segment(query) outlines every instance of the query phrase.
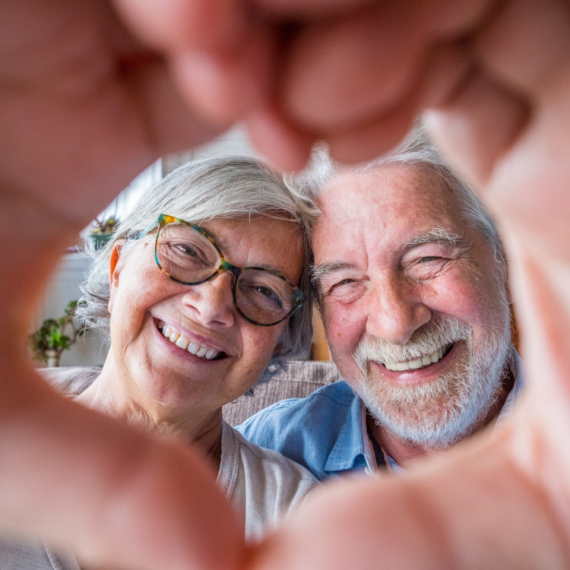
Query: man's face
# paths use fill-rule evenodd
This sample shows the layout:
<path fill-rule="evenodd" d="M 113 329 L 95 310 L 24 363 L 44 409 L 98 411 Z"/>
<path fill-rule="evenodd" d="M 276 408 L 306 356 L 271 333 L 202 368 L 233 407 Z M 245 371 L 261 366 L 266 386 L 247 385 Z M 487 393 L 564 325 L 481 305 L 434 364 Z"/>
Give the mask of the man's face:
<path fill-rule="evenodd" d="M 487 242 L 464 222 L 452 192 L 432 173 L 398 165 L 365 173 L 346 173 L 334 179 L 318 198 L 322 214 L 316 225 L 313 241 L 315 266 L 323 318 L 332 356 L 342 374 L 361 397 L 374 417 L 397 437 L 421 444 L 444 448 L 467 434 L 477 421 L 488 412 L 498 392 L 510 345 L 510 318 L 504 280 Z"/>

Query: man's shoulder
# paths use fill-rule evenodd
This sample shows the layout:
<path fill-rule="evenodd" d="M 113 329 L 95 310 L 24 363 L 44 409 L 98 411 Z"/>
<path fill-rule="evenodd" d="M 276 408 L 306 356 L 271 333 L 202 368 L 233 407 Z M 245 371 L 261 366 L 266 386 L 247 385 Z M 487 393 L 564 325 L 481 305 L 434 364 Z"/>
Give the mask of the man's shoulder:
<path fill-rule="evenodd" d="M 260 446 L 245 438 L 237 429 L 225 424 L 224 428 L 229 432 L 224 437 L 224 442 L 232 441 L 231 445 L 235 454 L 236 464 L 240 464 L 245 467 L 249 466 L 256 465 L 255 470 L 264 472 L 266 477 L 271 477 L 292 482 L 299 485 L 309 488 L 318 483 L 315 477 L 305 468 L 299 464 L 278 452 Z"/>
<path fill-rule="evenodd" d="M 348 465 L 353 459 L 353 449 L 347 449 L 343 443 L 342 450 L 338 448 L 339 442 L 353 441 L 360 431 L 361 417 L 361 401 L 344 381 L 322 387 L 305 398 L 298 398 L 281 401 L 259 412 L 240 425 L 238 429 L 247 439 L 262 447 L 277 451 L 299 463 L 308 469 L 320 480 L 330 476 L 327 467 L 330 455 L 335 449 L 338 454 L 350 456 L 344 460 Z"/>
<path fill-rule="evenodd" d="M 241 424 L 237 429 L 242 433 L 249 431 L 252 427 L 262 423 L 266 427 L 272 424 L 279 424 L 284 421 L 294 420 L 302 424 L 311 419 L 305 414 L 312 413 L 317 413 L 321 410 L 349 408 L 357 397 L 345 381 L 339 381 L 320 388 L 304 398 L 292 398 L 279 401 L 256 413 Z"/>

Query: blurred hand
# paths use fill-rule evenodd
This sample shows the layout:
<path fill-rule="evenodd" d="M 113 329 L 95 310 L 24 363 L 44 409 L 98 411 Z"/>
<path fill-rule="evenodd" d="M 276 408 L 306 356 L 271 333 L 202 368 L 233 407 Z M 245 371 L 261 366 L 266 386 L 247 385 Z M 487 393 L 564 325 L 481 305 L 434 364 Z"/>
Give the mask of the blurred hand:
<path fill-rule="evenodd" d="M 570 27 L 569 6 L 561 0 L 415 0 L 294 0 L 116 0 L 115 5 L 141 40 L 134 39 L 104 2 L 9 0 L 0 9 L 0 49 L 5 55 L 0 66 L 0 177 L 3 203 L 0 241 L 5 256 L 0 291 L 2 318 L 0 436 L 0 488 L 19 491 L 0 498 L 0 522 L 19 516 L 16 528 L 50 529 L 54 538 L 70 539 L 76 548 L 101 562 L 111 560 L 140 567 L 232 566 L 244 555 L 237 526 L 197 461 L 186 451 L 162 446 L 58 399 L 35 378 L 21 353 L 27 315 L 61 248 L 130 178 L 161 153 L 200 142 L 236 118 L 243 117 L 256 143 L 278 166 L 300 167 L 315 139 L 325 139 L 338 159 L 352 161 L 368 159 L 399 141 L 415 116 L 424 109 L 432 133 L 458 170 L 482 192 L 505 231 L 514 294 L 522 337 L 528 387 L 527 397 L 510 426 L 492 438 L 483 438 L 403 479 L 343 485 L 344 490 L 326 490 L 255 552 L 249 562 L 264 568 L 334 568 L 378 566 L 480 568 L 569 567 L 570 459 L 564 436 L 570 429 L 569 341 L 570 324 L 567 173 Z M 163 54 L 190 109 L 184 108 L 166 74 L 164 62 L 156 53 Z M 117 546 L 115 521 L 135 531 Z M 54 504 L 69 508 L 60 525 L 52 528 Z M 197 477 L 191 489 L 182 482 L 188 468 Z M 198 117 L 206 117 L 220 127 L 205 126 Z M 212 526 L 216 520 L 227 522 L 222 530 Z M 206 536 L 217 536 L 214 550 Z M 72 529 L 73 516 L 83 522 Z M 229 548 L 220 549 L 219 534 Z M 64 465 L 74 477 L 64 477 Z"/>
<path fill-rule="evenodd" d="M 568 567 L 570 462 L 564 434 L 570 429 L 570 342 L 566 341 L 570 323 L 569 223 L 570 198 L 565 186 L 570 174 L 568 159 L 570 94 L 570 7 L 563 0 L 471 1 L 306 1 L 258 0 L 247 4 L 257 24 L 248 31 L 249 43 L 272 35 L 279 39 L 269 52 L 278 54 L 271 72 L 264 71 L 259 92 L 234 110 L 244 116 L 255 143 L 279 166 L 300 166 L 306 158 L 312 140 L 325 139 L 335 157 L 346 162 L 369 159 L 398 142 L 421 111 L 435 139 L 461 174 L 481 192 L 503 228 L 509 256 L 512 290 L 520 326 L 527 382 L 527 401 L 521 406 L 511 426 L 499 436 L 472 443 L 462 452 L 440 461 L 416 476 L 382 485 L 371 483 L 323 493 L 321 501 L 303 511 L 260 550 L 259 568 L 369 567 L 383 560 L 387 567 Z M 144 34 L 148 13 L 154 13 L 150 38 L 174 60 L 189 63 L 174 68 L 191 102 L 226 100 L 253 68 L 253 60 L 245 57 L 233 66 L 231 41 L 209 43 L 191 29 L 166 36 L 166 30 L 181 29 L 173 19 L 161 21 L 151 2 L 131 20 Z M 235 13 L 246 3 L 219 0 L 215 6 L 224 6 L 223 28 L 238 32 L 248 27 Z M 193 53 L 201 53 L 212 81 L 199 83 L 199 67 L 192 64 Z M 173 12 L 191 4 L 196 11 L 204 2 L 169 3 Z M 321 528 L 318 538 L 307 545 L 308 529 Z M 119 1 L 127 15 L 136 10 L 135 2 Z M 209 116 L 217 117 L 216 106 L 203 105 Z"/>
<path fill-rule="evenodd" d="M 0 285 L 0 501 L 0 530 L 42 534 L 56 543 L 67 542 L 88 562 L 128 568 L 230 568 L 238 564 L 243 552 L 243 530 L 215 482 L 215 476 L 191 450 L 154 440 L 111 419 L 100 416 L 54 394 L 34 373 L 25 352 L 28 325 L 49 274 L 65 247 L 74 242 L 79 231 L 141 170 L 164 153 L 199 144 L 221 130 L 220 125 L 213 127 L 185 105 L 170 80 L 164 60 L 126 30 L 107 2 L 84 0 L 6 0 L 0 7 L 0 242 L 2 257 Z"/>

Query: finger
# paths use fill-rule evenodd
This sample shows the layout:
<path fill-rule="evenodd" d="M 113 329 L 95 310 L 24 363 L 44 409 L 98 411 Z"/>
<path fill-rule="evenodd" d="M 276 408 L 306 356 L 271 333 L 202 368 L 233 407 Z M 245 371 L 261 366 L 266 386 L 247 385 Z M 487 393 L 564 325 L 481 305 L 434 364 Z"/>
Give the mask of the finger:
<path fill-rule="evenodd" d="M 510 0 L 504 4 L 491 21 L 479 32 L 475 41 L 475 52 L 480 63 L 487 73 L 509 88 L 533 96 L 540 96 L 548 91 L 570 67 L 570 8 L 567 3 L 559 0 L 545 0 L 539 3 L 529 0 Z"/>
<path fill-rule="evenodd" d="M 158 49 L 169 51 L 191 46 L 214 47 L 233 45 L 246 35 L 246 31 L 249 30 L 247 5 L 240 0 L 146 0 L 142 2 L 135 0 L 114 0 L 115 5 L 126 21 L 148 44 Z"/>
<path fill-rule="evenodd" d="M 254 0 L 255 6 L 267 13 L 275 17 L 302 19 L 320 19 L 332 16 L 336 16 L 349 13 L 359 9 L 373 5 L 378 0 Z"/>
<path fill-rule="evenodd" d="M 470 60 L 461 44 L 456 45 L 436 47 L 429 56 L 423 67 L 425 71 L 415 88 L 410 91 L 410 95 L 396 107 L 385 114 L 368 121 L 352 129 L 322 135 L 329 144 L 331 155 L 341 162 L 355 162 L 371 159 L 391 149 L 403 139 L 423 106 L 436 104 L 449 99 L 463 83 L 470 70 Z"/>
<path fill-rule="evenodd" d="M 292 44 L 290 60 L 284 75 L 282 102 L 285 110 L 297 122 L 311 130 L 326 132 L 349 127 L 363 122 L 371 116 L 377 116 L 394 107 L 416 81 L 428 40 L 428 29 L 425 24 L 426 15 L 410 1 L 400 2 L 393 1 L 383 2 L 380 6 L 336 22 L 307 27 Z"/>
<path fill-rule="evenodd" d="M 338 134 L 325 136 L 324 140 L 328 143 L 331 156 L 339 162 L 348 163 L 353 163 L 370 160 L 388 151 L 402 141 L 410 129 L 418 113 L 417 97 L 413 96 L 393 110 L 378 119 L 366 122 L 353 129 L 342 131 Z"/>
<path fill-rule="evenodd" d="M 264 156 L 271 164 L 275 168 L 282 171 L 294 171 L 302 169 L 306 164 L 310 156 L 311 148 L 315 138 L 287 122 L 274 108 L 267 106 L 249 115 L 246 119 L 245 124 L 251 142 Z"/>
<path fill-rule="evenodd" d="M 228 124 L 247 114 L 253 108 L 261 105 L 268 98 L 273 71 L 272 66 L 276 51 L 276 38 L 262 31 L 251 36 L 232 49 L 217 52 L 194 49 L 178 52 L 171 57 L 171 65 L 182 93 L 204 116 L 218 123 Z"/>
<path fill-rule="evenodd" d="M 507 151 L 527 121 L 529 109 L 528 104 L 518 96 L 495 84 L 483 75 L 475 73 L 463 86 L 453 100 L 436 110 L 428 110 L 424 116 L 426 124 L 438 145 L 463 177 L 476 187 L 481 189 L 487 184 L 503 154 Z"/>
<path fill-rule="evenodd" d="M 0 470 L 0 482 L 4 491 L 0 497 L 0 522 L 9 521 L 11 532 L 40 533 L 49 541 L 71 545 L 81 558 L 92 564 L 146 569 L 233 568 L 239 563 L 243 548 L 243 531 L 232 509 L 216 486 L 215 477 L 197 456 L 187 449 L 155 440 L 108 417 L 101 416 L 53 393 L 30 378 L 31 371 L 24 373 L 18 369 L 16 379 L 26 386 L 26 395 L 16 400 L 13 396 L 9 412 L 3 405 L 0 450 L 3 460 Z M 10 372 L 16 371 L 12 361 Z"/>

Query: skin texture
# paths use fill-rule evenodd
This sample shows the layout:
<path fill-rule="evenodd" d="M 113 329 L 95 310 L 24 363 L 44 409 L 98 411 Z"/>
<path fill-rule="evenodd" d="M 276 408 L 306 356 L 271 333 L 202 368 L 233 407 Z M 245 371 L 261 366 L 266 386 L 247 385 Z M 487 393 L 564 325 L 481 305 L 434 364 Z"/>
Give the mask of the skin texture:
<path fill-rule="evenodd" d="M 0 526 L 23 532 L 43 532 L 52 540 L 66 541 L 93 562 L 128 568 L 371 568 L 381 563 L 387 568 L 567 568 L 570 564 L 570 460 L 566 434 L 570 432 L 569 336 L 570 320 L 568 150 L 570 95 L 570 9 L 564 0 L 419 0 L 415 2 L 337 1 L 327 6 L 320 0 L 277 4 L 275 0 L 256 0 L 253 27 L 233 10 L 246 4 L 240 0 L 116 0 L 122 19 L 104 2 L 7 0 L 0 9 L 0 188 L 2 200 L 0 242 L 2 248 L 0 374 Z M 80 230 L 140 170 L 161 153 L 198 144 L 221 129 L 203 124 L 198 106 L 208 99 L 231 102 L 236 93 L 235 108 L 219 109 L 220 122 L 242 115 L 260 148 L 281 167 L 300 167 L 308 154 L 309 142 L 320 136 L 329 142 L 337 159 L 364 160 L 396 143 L 422 109 L 432 134 L 460 172 L 478 188 L 498 218 L 506 235 L 511 282 L 526 365 L 527 393 L 512 421 L 498 434 L 478 440 L 399 479 L 341 484 L 343 488 L 326 489 L 265 543 L 246 553 L 235 518 L 215 487 L 213 477 L 190 450 L 153 439 L 54 395 L 34 374 L 23 350 L 27 322 L 58 256 Z M 176 65 L 182 56 L 206 55 L 208 75 L 197 67 Z M 166 58 L 189 105 L 185 107 L 166 75 Z M 270 55 L 262 67 L 251 53 L 265 48 Z M 293 16 L 299 25 L 294 35 L 287 26 Z M 203 91 L 192 98 L 187 83 Z M 204 29 L 214 41 L 205 46 Z M 337 62 L 339 52 L 353 55 Z"/>
<path fill-rule="evenodd" d="M 378 339 L 394 345 L 405 345 L 418 331 L 443 318 L 452 318 L 471 327 L 475 354 L 492 331 L 510 326 L 498 299 L 501 293 L 492 252 L 483 238 L 467 226 L 458 213 L 458 204 L 451 192 L 438 181 L 435 175 L 406 167 L 392 166 L 361 174 L 354 172 L 339 175 L 321 193 L 317 202 L 321 212 L 312 237 L 315 269 L 321 274 L 318 283 L 321 311 L 332 356 L 342 375 L 359 394 L 360 370 L 353 356 L 359 344 L 368 339 Z M 413 372 L 390 372 L 377 363 L 368 363 L 368 373 L 373 380 L 396 386 L 425 384 L 452 370 L 461 369 L 468 361 L 469 355 L 466 341 L 459 341 L 450 356 L 437 365 Z M 377 439 L 398 463 L 430 453 L 430 446 L 411 444 L 374 425 L 372 429 Z M 456 247 L 433 241 L 412 247 L 406 247 L 412 240 L 437 228 L 460 238 Z M 496 404 L 477 427 L 487 424 L 504 402 L 503 392 Z M 426 411 L 434 416 L 443 402 L 435 401 Z M 411 413 L 408 422 L 415 421 Z"/>
<path fill-rule="evenodd" d="M 273 327 L 257 327 L 239 315 L 233 303 L 232 274 L 226 271 L 214 279 L 195 286 L 182 285 L 171 280 L 159 269 L 154 258 L 154 234 L 127 248 L 116 247 L 111 266 L 111 296 L 109 304 L 111 315 L 111 350 L 100 376 L 77 400 L 91 407 L 162 432 L 180 434 L 187 442 L 197 441 L 202 449 L 207 452 L 220 441 L 222 425 L 221 408 L 249 390 L 265 370 L 286 325 L 286 321 Z M 302 238 L 294 224 L 265 217 L 241 220 L 218 220 L 203 225 L 213 235 L 229 260 L 237 266 L 275 267 L 293 282 L 298 282 L 302 266 Z M 228 354 L 225 359 L 208 361 L 194 356 L 166 340 L 156 326 L 162 321 L 201 345 L 215 348 Z"/>

